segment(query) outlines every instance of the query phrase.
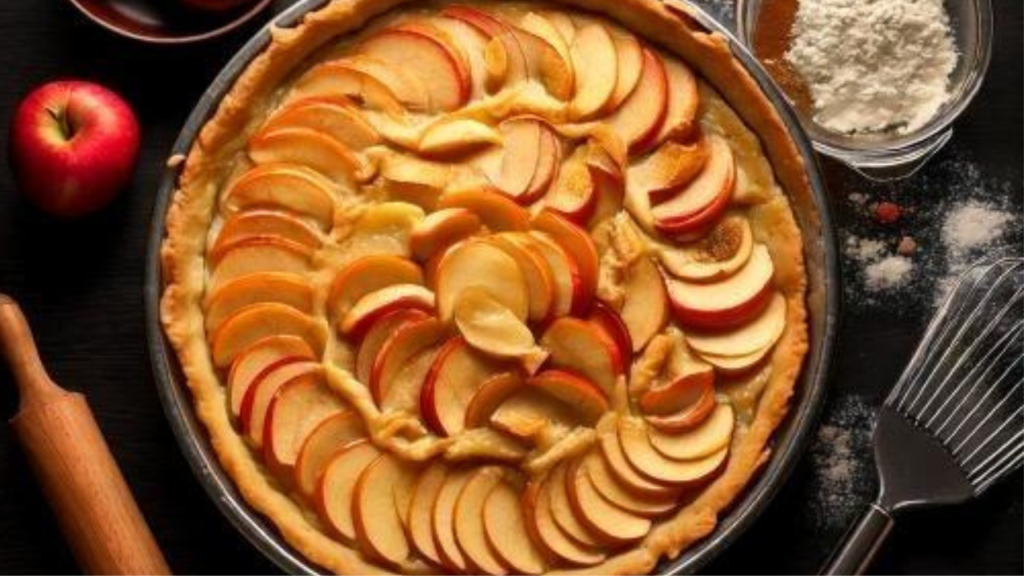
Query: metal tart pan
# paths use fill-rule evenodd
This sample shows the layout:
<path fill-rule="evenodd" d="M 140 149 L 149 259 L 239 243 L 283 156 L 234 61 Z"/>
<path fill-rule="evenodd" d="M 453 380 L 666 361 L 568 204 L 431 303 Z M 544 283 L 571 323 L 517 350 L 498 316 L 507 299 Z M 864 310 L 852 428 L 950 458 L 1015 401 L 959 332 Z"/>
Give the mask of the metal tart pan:
<path fill-rule="evenodd" d="M 655 568 L 659 574 L 681 574 L 697 572 L 737 539 L 762 513 L 788 477 L 807 447 L 825 399 L 839 319 L 840 285 L 836 239 L 824 185 L 812 145 L 785 97 L 758 62 L 725 27 L 694 6 L 688 15 L 708 30 L 717 31 L 728 38 L 734 56 L 755 79 L 784 122 L 805 163 L 813 194 L 805 203 L 791 197 L 794 213 L 802 230 L 809 285 L 807 301 L 811 344 L 791 404 L 790 412 L 772 439 L 773 458 L 721 517 L 714 532 L 671 561 L 663 561 Z M 194 414 L 191 396 L 177 362 L 175 352 L 164 335 L 159 316 L 159 300 L 164 286 L 160 263 L 160 247 L 165 235 L 165 218 L 176 186 L 177 168 L 168 168 L 158 189 L 148 243 L 144 290 L 148 345 L 156 383 L 166 415 L 185 457 L 213 502 L 246 539 L 287 573 L 321 574 L 325 571 L 307 561 L 284 541 L 268 520 L 247 505 L 218 461 L 205 430 Z M 270 27 L 294 27 L 306 13 L 322 7 L 330 0 L 301 0 L 274 18 L 242 47 L 218 75 L 190 114 L 170 154 L 187 155 L 199 132 L 242 71 L 270 43 Z"/>

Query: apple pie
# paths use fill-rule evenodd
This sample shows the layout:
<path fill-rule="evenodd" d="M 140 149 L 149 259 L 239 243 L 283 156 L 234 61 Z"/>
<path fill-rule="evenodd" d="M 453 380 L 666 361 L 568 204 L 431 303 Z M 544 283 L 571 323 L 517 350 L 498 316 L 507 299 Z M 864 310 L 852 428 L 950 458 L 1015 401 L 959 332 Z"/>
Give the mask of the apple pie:
<path fill-rule="evenodd" d="M 785 415 L 807 345 L 803 243 L 788 199 L 808 196 L 805 167 L 775 111 L 731 53 L 724 38 L 701 28 L 681 5 L 666 6 L 653 0 L 577 0 L 556 4 L 522 2 L 416 3 L 399 0 L 334 0 L 290 28 L 274 28 L 269 46 L 243 71 L 200 134 L 184 162 L 166 225 L 162 319 L 218 458 L 249 504 L 270 519 L 288 543 L 313 563 L 336 572 L 543 573 L 553 571 L 644 573 L 703 538 L 769 457 L 771 434 Z"/>

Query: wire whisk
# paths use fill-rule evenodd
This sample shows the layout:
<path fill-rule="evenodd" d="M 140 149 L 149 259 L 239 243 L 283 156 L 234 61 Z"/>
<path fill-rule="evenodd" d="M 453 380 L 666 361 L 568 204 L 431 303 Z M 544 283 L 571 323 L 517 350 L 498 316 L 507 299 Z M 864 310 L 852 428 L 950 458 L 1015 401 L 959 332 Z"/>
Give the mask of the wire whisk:
<path fill-rule="evenodd" d="M 886 399 L 876 423 L 873 437 L 876 464 L 881 478 L 879 495 L 822 573 L 831 574 L 860 574 L 867 568 L 893 525 L 893 513 L 914 506 L 958 503 L 980 495 L 998 481 L 1023 466 L 1024 455 L 1024 259 L 1014 257 L 975 263 L 956 280 L 898 381 Z"/>

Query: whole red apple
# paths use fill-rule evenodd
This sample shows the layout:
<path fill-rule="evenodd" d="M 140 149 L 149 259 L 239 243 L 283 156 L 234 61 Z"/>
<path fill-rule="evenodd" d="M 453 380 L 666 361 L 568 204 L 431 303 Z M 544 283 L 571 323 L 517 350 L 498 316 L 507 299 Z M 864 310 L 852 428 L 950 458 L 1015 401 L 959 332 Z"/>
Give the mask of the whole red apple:
<path fill-rule="evenodd" d="M 10 158 L 16 181 L 27 197 L 43 210 L 58 217 L 73 218 L 93 212 L 110 202 L 129 182 L 138 154 L 140 138 L 138 122 L 130 106 L 117 94 L 95 83 L 72 80 L 49 82 L 28 94 L 20 104 L 13 117 L 10 132 Z"/>

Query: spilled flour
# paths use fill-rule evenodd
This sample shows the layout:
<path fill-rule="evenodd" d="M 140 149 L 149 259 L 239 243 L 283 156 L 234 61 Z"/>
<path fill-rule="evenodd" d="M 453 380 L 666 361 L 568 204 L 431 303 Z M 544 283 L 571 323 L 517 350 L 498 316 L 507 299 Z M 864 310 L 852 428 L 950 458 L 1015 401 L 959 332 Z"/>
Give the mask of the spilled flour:
<path fill-rule="evenodd" d="M 812 519 L 817 529 L 834 530 L 844 530 L 868 502 L 873 498 L 876 485 L 870 439 L 874 410 L 860 396 L 851 395 L 838 397 L 827 414 L 810 449 L 810 457 L 813 473 L 810 485 L 814 501 L 811 507 Z"/>

